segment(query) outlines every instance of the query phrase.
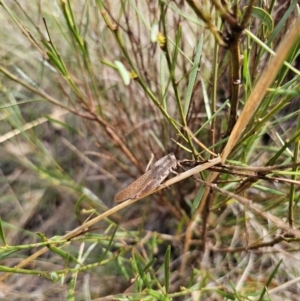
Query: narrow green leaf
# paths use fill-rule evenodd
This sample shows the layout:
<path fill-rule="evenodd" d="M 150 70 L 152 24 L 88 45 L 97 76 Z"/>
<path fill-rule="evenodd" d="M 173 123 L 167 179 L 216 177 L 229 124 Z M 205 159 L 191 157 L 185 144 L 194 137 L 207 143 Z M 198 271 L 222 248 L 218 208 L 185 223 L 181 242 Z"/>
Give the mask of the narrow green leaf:
<path fill-rule="evenodd" d="M 17 249 L 15 250 L 7 251 L 2 253 L 1 251 L 0 255 L 0 260 L 3 260 L 13 254 L 17 252 L 18 251 Z"/>
<path fill-rule="evenodd" d="M 288 90 L 280 88 L 276 89 L 271 88 L 267 89 L 271 92 L 273 92 L 277 94 L 283 95 L 296 97 L 300 97 L 300 92 L 298 90 L 292 89 L 288 89 Z"/>
<path fill-rule="evenodd" d="M 181 24 L 179 24 L 176 35 L 175 46 L 174 45 L 174 50 L 171 63 L 170 72 L 170 78 L 174 78 L 174 73 L 177 61 L 178 54 L 180 46 L 180 42 L 182 33 L 182 28 Z"/>
<path fill-rule="evenodd" d="M 80 220 L 81 204 L 83 200 L 84 202 L 85 197 L 84 193 L 83 196 L 82 194 L 76 202 L 75 207 L 75 213 L 78 221 L 80 221 Z"/>
<path fill-rule="evenodd" d="M 125 85 L 129 85 L 130 83 L 130 75 L 129 73 L 123 64 L 123 63 L 117 60 L 115 61 L 114 62 L 114 63 Z"/>
<path fill-rule="evenodd" d="M 68 259 L 68 261 L 72 261 L 76 263 L 81 265 L 81 261 L 80 263 L 77 258 L 73 256 L 71 256 L 68 252 L 62 251 L 62 249 L 49 245 L 49 249 L 60 256 L 65 259 Z"/>
<path fill-rule="evenodd" d="M 288 7 L 284 15 L 280 20 L 270 36 L 268 40 L 267 45 L 270 45 L 276 37 L 278 34 L 283 28 L 284 27 L 287 20 L 290 16 L 298 2 L 298 0 L 293 0 Z"/>
<path fill-rule="evenodd" d="M 162 301 L 171 301 L 171 299 L 158 292 L 151 289 L 147 289 L 146 292 L 148 293 L 157 300 Z"/>
<path fill-rule="evenodd" d="M 67 75 L 65 68 L 62 65 L 59 59 L 52 53 L 48 51 L 47 50 L 47 54 L 52 63 L 58 68 L 61 73 L 65 76 Z"/>
<path fill-rule="evenodd" d="M 196 131 L 194 135 L 197 136 L 202 130 L 206 128 L 206 126 L 212 121 L 210 120 L 217 117 L 215 116 L 218 116 L 222 110 L 224 110 L 227 105 L 228 105 L 229 101 L 229 99 L 227 99 L 222 105 L 211 117 L 211 119 L 207 119 L 203 125 Z"/>
<path fill-rule="evenodd" d="M 233 294 L 231 294 L 227 292 L 217 289 L 216 288 L 216 292 L 220 295 L 225 298 L 227 298 L 231 300 L 237 300 L 235 295 Z"/>
<path fill-rule="evenodd" d="M 7 244 L 5 237 L 4 231 L 2 223 L 2 219 L 0 217 L 0 237 L 5 247 Z"/>
<path fill-rule="evenodd" d="M 133 258 L 130 258 L 130 262 L 131 268 L 133 272 L 134 276 L 135 274 L 134 291 L 137 292 L 141 292 L 143 289 L 143 280 L 140 275 L 139 269 L 137 265 L 136 254 L 133 253 Z M 137 273 L 140 277 L 135 276 L 137 275 Z"/>
<path fill-rule="evenodd" d="M 276 161 L 284 151 L 286 151 L 287 148 L 298 139 L 299 139 L 300 135 L 300 130 L 296 130 L 289 138 L 289 140 L 287 140 L 281 148 L 281 149 L 278 150 L 277 153 L 266 162 L 266 166 L 270 165 L 274 165 Z"/>
<path fill-rule="evenodd" d="M 114 240 L 114 238 L 116 234 L 118 227 L 119 226 L 116 226 L 111 236 L 108 244 L 104 252 L 99 261 L 100 263 L 105 258 Z"/>
<path fill-rule="evenodd" d="M 283 196 L 287 195 L 286 194 L 278 190 L 275 190 L 268 187 L 263 186 L 256 184 L 254 184 L 253 187 L 265 192 L 270 193 L 276 195 Z"/>
<path fill-rule="evenodd" d="M 73 35 L 79 46 L 81 50 L 84 54 L 86 56 L 87 54 L 86 49 L 87 49 L 83 38 L 81 36 L 77 27 L 71 4 L 69 0 L 67 2 L 63 1 L 62 2 L 62 6 L 64 15 L 68 26 L 70 31 Z"/>
<path fill-rule="evenodd" d="M 166 110 L 167 106 L 166 101 L 167 87 L 166 83 L 165 66 L 165 56 L 163 52 L 161 52 L 160 55 L 160 81 L 161 93 L 162 103 L 165 110 Z"/>
<path fill-rule="evenodd" d="M 139 275 L 141 280 L 143 281 L 143 285 L 147 287 L 147 288 L 151 288 L 151 285 L 148 280 L 143 268 L 142 269 L 142 264 L 139 257 L 138 257 L 136 253 L 134 253 L 134 258 L 137 269 Z"/>
<path fill-rule="evenodd" d="M 55 253 L 62 257 L 63 258 L 70 260 L 77 263 L 78 264 L 80 264 L 76 257 L 72 256 L 68 253 L 59 248 L 54 245 L 55 243 L 55 241 L 52 241 L 54 242 L 48 240 L 46 236 L 42 233 L 40 232 L 35 233 L 41 238 L 43 242 L 47 242 L 49 241 L 49 245 L 46 245 L 46 247 L 47 247 Z"/>
<path fill-rule="evenodd" d="M 273 172 L 277 175 L 287 175 L 292 176 L 290 175 L 295 176 L 300 176 L 300 170 L 289 170 L 283 171 L 277 170 L 279 171 L 275 171 Z"/>
<path fill-rule="evenodd" d="M 184 115 L 186 118 L 190 104 L 191 98 L 197 75 L 198 71 L 198 65 L 199 67 L 202 52 L 203 42 L 203 33 L 200 37 L 196 50 L 195 56 L 192 67 L 189 77 L 188 87 L 187 90 L 184 105 Z"/>
<path fill-rule="evenodd" d="M 169 292 L 170 270 L 170 261 L 171 247 L 170 244 L 167 248 L 165 255 L 164 261 L 164 265 L 165 281 L 165 286 L 166 294 L 167 296 Z"/>
<path fill-rule="evenodd" d="M 148 264 L 144 267 L 143 271 L 146 272 L 149 268 L 150 267 L 154 265 L 154 263 L 158 260 L 156 258 L 152 258 L 154 259 L 150 260 Z"/>
<path fill-rule="evenodd" d="M 243 64 L 243 79 L 245 92 L 244 99 L 247 100 L 252 90 L 252 81 L 251 76 L 249 70 L 249 59 L 248 54 L 249 54 L 247 50 L 245 50 L 243 54 L 244 55 Z"/>
<path fill-rule="evenodd" d="M 210 122 L 212 114 L 211 110 L 210 99 L 209 100 L 207 89 L 205 85 L 205 83 L 202 79 L 201 83 L 203 96 L 204 100 L 206 114 L 207 116 L 207 118 Z"/>
<path fill-rule="evenodd" d="M 129 281 L 130 278 L 129 271 L 127 271 L 126 264 L 126 260 L 121 256 L 117 256 L 116 260 L 118 268 L 120 269 L 121 273 L 126 280 Z"/>
<path fill-rule="evenodd" d="M 278 270 L 282 262 L 282 258 L 278 263 L 273 271 L 269 277 L 267 281 L 265 286 L 264 287 L 258 300 L 259 301 L 263 300 L 263 297 L 266 292 L 267 288 L 270 284 L 273 278 L 275 277 Z"/>
<path fill-rule="evenodd" d="M 253 6 L 251 10 L 251 15 L 254 17 L 259 19 L 267 28 L 269 32 L 272 32 L 274 27 L 274 23 L 272 18 L 268 12 L 263 9 L 259 7 Z M 245 11 L 247 7 L 248 6 L 244 7 L 244 11 Z"/>
<path fill-rule="evenodd" d="M 158 246 L 159 246 L 159 242 L 157 233 L 153 233 L 151 240 L 151 249 L 150 247 L 151 252 L 150 254 L 152 255 L 149 255 L 153 258 L 157 252 Z"/>
<path fill-rule="evenodd" d="M 194 213 L 195 211 L 198 207 L 200 205 L 200 201 L 202 198 L 205 188 L 204 186 L 200 186 L 200 187 L 193 201 L 193 207 L 192 209 Z"/>
<path fill-rule="evenodd" d="M 68 290 L 67 301 L 74 301 L 75 299 L 75 288 L 77 276 L 78 273 L 76 272 L 77 273 L 73 273 L 72 277 L 69 284 Z"/>
<path fill-rule="evenodd" d="M 155 43 L 157 40 L 158 33 L 159 29 L 157 20 L 154 20 L 154 21 L 151 28 L 151 37 L 150 39 L 152 43 Z"/>

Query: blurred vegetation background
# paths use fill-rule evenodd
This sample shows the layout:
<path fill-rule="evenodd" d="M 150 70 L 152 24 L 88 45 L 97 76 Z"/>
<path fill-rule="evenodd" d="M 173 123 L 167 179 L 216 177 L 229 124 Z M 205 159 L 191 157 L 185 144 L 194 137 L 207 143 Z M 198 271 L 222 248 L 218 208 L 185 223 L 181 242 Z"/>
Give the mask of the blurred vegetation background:
<path fill-rule="evenodd" d="M 0 298 L 7 300 L 297 300 L 300 293 L 299 206 L 299 140 L 300 132 L 299 29 L 299 1 L 180 1 L 126 0 L 116 1 L 35 1 L 0 1 L 1 26 L 0 99 L 1 195 Z M 186 159 L 205 162 L 221 154 L 222 164 L 179 182 L 129 206 L 118 207 L 112 212 L 114 195 L 144 173 L 150 158 L 155 161 L 172 151 L 179 160 Z"/>

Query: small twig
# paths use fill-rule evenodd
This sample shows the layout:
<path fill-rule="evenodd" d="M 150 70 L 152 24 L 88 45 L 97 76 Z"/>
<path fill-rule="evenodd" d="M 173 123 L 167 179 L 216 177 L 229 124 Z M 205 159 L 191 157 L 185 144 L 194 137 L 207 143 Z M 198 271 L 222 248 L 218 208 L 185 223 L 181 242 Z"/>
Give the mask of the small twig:
<path fill-rule="evenodd" d="M 184 128 L 185 130 L 196 143 L 203 149 L 209 153 L 214 157 L 217 157 L 217 154 L 216 154 L 210 150 L 202 143 L 197 139 L 190 129 L 186 126 Z"/>
<path fill-rule="evenodd" d="M 279 228 L 284 230 L 288 232 L 288 234 L 293 235 L 299 238 L 300 238 L 300 230 L 291 228 L 291 227 L 280 219 L 269 213 L 261 210 L 254 205 L 253 204 L 251 200 L 241 196 L 234 193 L 229 192 L 223 189 L 218 187 L 216 184 L 212 183 L 208 183 L 199 179 L 196 180 L 205 185 L 211 188 L 231 198 L 235 199 L 240 203 L 247 207 L 254 212 L 263 217 L 268 221 L 270 221 L 274 224 Z"/>
<path fill-rule="evenodd" d="M 228 253 L 232 253 L 245 251 L 252 250 L 260 249 L 266 247 L 270 247 L 275 245 L 283 241 L 291 242 L 292 241 L 298 241 L 298 243 L 300 239 L 298 238 L 293 238 L 285 237 L 284 235 L 280 235 L 267 242 L 259 243 L 254 243 L 244 247 L 230 248 L 220 248 L 210 247 L 209 249 L 216 252 Z"/>

